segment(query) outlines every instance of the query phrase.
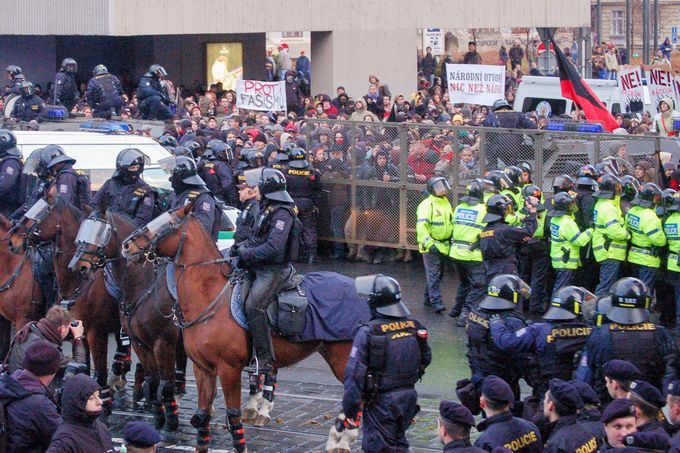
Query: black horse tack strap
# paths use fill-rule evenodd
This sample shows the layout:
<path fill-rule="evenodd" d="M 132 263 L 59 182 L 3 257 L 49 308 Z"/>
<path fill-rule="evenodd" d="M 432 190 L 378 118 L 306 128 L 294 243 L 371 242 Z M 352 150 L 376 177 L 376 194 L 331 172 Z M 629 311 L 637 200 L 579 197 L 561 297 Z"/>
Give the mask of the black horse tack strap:
<path fill-rule="evenodd" d="M 210 321 L 215 315 L 219 308 L 226 299 L 224 296 L 228 288 L 231 286 L 228 280 L 221 290 L 209 305 L 192 321 L 186 322 L 183 315 L 178 300 L 173 307 L 173 321 L 182 331 L 200 323 L 204 323 Z"/>

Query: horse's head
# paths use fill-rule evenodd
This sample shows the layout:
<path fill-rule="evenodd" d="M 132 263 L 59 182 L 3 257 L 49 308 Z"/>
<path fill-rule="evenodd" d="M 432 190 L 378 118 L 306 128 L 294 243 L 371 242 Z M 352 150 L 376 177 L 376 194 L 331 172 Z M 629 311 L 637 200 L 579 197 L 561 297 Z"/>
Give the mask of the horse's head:
<path fill-rule="evenodd" d="M 14 221 L 12 228 L 8 231 L 9 249 L 14 253 L 22 253 L 28 247 L 35 244 L 52 240 L 56 235 L 60 227 L 58 219 L 54 209 L 57 204 L 56 193 L 53 188 L 46 196 L 40 199 L 33 204 L 20 219 Z"/>
<path fill-rule="evenodd" d="M 78 272 L 84 277 L 89 277 L 93 271 L 104 266 L 107 261 L 116 257 L 120 246 L 112 214 L 107 211 L 102 205 L 99 209 L 93 211 L 81 224 L 75 240 L 76 247 L 76 251 L 68 267 L 73 272 Z"/>
<path fill-rule="evenodd" d="M 179 248 L 181 232 L 182 227 L 190 217 L 193 205 L 189 204 L 173 210 L 166 212 L 157 217 L 144 226 L 140 227 L 124 240 L 122 254 L 128 261 L 141 262 L 143 258 L 151 262 L 155 261 L 158 256 L 171 257 L 175 255 Z"/>

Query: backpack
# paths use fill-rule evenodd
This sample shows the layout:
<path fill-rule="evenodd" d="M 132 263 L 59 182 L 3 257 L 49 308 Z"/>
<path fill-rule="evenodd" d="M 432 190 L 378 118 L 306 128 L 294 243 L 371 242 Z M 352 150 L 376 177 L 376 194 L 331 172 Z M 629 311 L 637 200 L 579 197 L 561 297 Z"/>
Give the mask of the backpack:
<path fill-rule="evenodd" d="M 9 443 L 9 429 L 7 419 L 7 407 L 14 402 L 22 400 L 34 394 L 30 392 L 24 392 L 21 396 L 11 399 L 0 399 L 0 453 L 5 453 L 8 451 Z M 0 387 L 13 386 L 19 386 L 19 384 L 6 373 L 2 373 L 0 376 Z"/>
<path fill-rule="evenodd" d="M 76 170 L 77 181 L 76 190 L 77 198 L 79 201 L 81 208 L 87 205 L 90 205 L 92 196 L 91 186 L 89 178 L 84 172 L 80 170 Z"/>

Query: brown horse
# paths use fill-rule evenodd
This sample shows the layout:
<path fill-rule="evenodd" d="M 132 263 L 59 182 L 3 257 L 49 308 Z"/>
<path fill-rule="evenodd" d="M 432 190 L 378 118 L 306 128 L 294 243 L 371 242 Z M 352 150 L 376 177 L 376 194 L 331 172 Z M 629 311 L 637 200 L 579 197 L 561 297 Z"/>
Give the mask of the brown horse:
<path fill-rule="evenodd" d="M 111 399 L 107 381 L 108 333 L 113 332 L 118 336 L 120 329 L 120 322 L 116 300 L 111 297 L 106 289 L 102 272 L 98 272 L 90 279 L 82 278 L 79 273 L 71 272 L 67 267 L 75 252 L 74 243 L 78 229 L 85 213 L 61 200 L 55 199 L 55 192 L 50 192 L 45 199 L 41 199 L 34 205 L 39 214 L 33 218 L 23 217 L 14 224 L 9 234 L 9 250 L 14 251 L 24 250 L 35 244 L 50 242 L 54 245 L 53 264 L 61 300 L 61 304 L 69 308 L 74 318 L 82 320 L 89 349 L 92 355 L 98 384 L 103 387 L 102 396 L 106 403 L 105 411 L 109 412 Z M 123 346 L 117 336 L 119 345 L 116 356 L 121 363 L 124 357 L 129 364 L 129 347 Z M 116 367 L 114 362 L 114 370 L 119 373 L 112 381 L 120 385 L 126 371 L 123 366 Z"/>
<path fill-rule="evenodd" d="M 235 322 L 230 312 L 228 301 L 231 296 L 232 288 L 227 277 L 231 271 L 231 267 L 222 256 L 208 234 L 198 221 L 190 215 L 192 206 L 188 205 L 159 216 L 146 226 L 139 229 L 123 242 L 123 255 L 130 260 L 153 260 L 157 256 L 171 257 L 177 269 L 177 286 L 179 305 L 177 315 L 184 332 L 184 341 L 186 352 L 193 362 L 199 396 L 198 408 L 190 423 L 198 430 L 197 451 L 208 451 L 210 436 L 210 409 L 216 393 L 216 379 L 219 375 L 227 407 L 227 419 L 236 451 L 241 452 L 247 451 L 241 417 L 241 373 L 250 360 L 250 345 L 249 334 Z M 273 342 L 276 356 L 275 369 L 295 364 L 315 352 L 320 352 L 338 380 L 343 381 L 345 367 L 351 347 L 351 341 L 324 342 L 318 341 L 295 343 L 274 335 Z"/>
<path fill-rule="evenodd" d="M 29 253 L 17 255 L 10 251 L 8 245 L 9 241 L 7 235 L 12 226 L 8 219 L 0 215 L 0 245 L 0 271 L 0 316 L 0 361 L 5 358 L 10 345 L 11 327 L 12 322 L 18 330 L 30 321 L 39 319 L 43 312 L 44 306 L 41 299 L 41 290 L 34 280 L 31 257 Z"/>
<path fill-rule="evenodd" d="M 121 305 L 122 322 L 131 339 L 145 371 L 144 393 L 156 420 L 157 429 L 165 426 L 166 431 L 176 431 L 178 424 L 178 411 L 175 399 L 175 374 L 176 348 L 182 344 L 180 330 L 173 321 L 173 309 L 175 302 L 167 288 L 164 269 L 156 273 L 153 267 L 140 264 L 127 263 L 121 256 L 122 240 L 137 228 L 129 219 L 102 206 L 91 214 L 81 226 L 78 238 L 77 251 L 70 267 L 86 277 L 109 264 L 116 284 L 123 294 Z M 187 366 L 185 357 L 182 370 Z M 165 408 L 165 418 L 161 409 Z"/>

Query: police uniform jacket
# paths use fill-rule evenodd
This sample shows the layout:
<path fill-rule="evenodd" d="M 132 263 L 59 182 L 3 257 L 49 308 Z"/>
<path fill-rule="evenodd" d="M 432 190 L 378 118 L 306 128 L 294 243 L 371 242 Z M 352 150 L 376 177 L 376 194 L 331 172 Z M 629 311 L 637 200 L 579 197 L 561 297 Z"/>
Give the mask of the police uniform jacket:
<path fill-rule="evenodd" d="M 103 202 L 110 210 L 127 216 L 132 219 L 137 226 L 146 225 L 153 217 L 155 194 L 150 186 L 144 182 L 141 178 L 137 178 L 134 182 L 126 184 L 118 178 L 111 178 L 105 182 L 95 195 L 92 201 L 93 205 L 97 206 Z"/>
<path fill-rule="evenodd" d="M 535 424 L 521 418 L 513 417 L 512 413 L 508 411 L 484 419 L 478 424 L 477 428 L 481 433 L 474 445 L 486 451 L 491 452 L 494 448 L 500 446 L 521 453 L 528 453 L 541 452 L 543 449 L 543 443 L 538 429 Z"/>
<path fill-rule="evenodd" d="M 296 219 L 293 205 L 285 203 L 272 203 L 260 206 L 260 212 L 254 229 L 247 243 L 240 248 L 239 255 L 246 264 L 252 266 L 272 264 L 273 265 L 287 265 L 290 260 L 290 234 Z"/>
<path fill-rule="evenodd" d="M 51 181 L 46 190 L 48 191 L 55 187 L 57 199 L 62 200 L 80 209 L 84 207 L 83 205 L 89 201 L 87 197 L 89 194 L 78 193 L 78 175 L 71 164 L 65 164 Z"/>
<path fill-rule="evenodd" d="M 122 91 L 121 85 L 119 80 L 116 76 L 109 74 L 104 74 L 92 78 L 88 81 L 87 92 L 86 94 L 89 105 L 96 109 L 101 104 L 113 101 L 121 97 Z"/>
<path fill-rule="evenodd" d="M 234 234 L 234 244 L 238 244 L 249 239 L 254 232 L 254 228 L 259 215 L 259 204 L 254 197 L 251 199 L 246 201 L 236 221 L 236 231 Z"/>
<path fill-rule="evenodd" d="M 652 432 L 663 438 L 670 440 L 670 436 L 666 430 L 664 429 L 663 424 L 657 420 L 653 420 L 637 427 L 637 432 L 643 432 L 648 433 Z"/>
<path fill-rule="evenodd" d="M 677 432 L 671 437 L 670 442 L 671 447 L 669 451 L 672 453 L 680 453 L 680 431 L 678 432 Z"/>
<path fill-rule="evenodd" d="M 577 419 L 597 440 L 606 438 L 606 434 L 604 428 L 604 423 L 600 421 L 601 416 L 601 412 L 596 409 L 588 409 L 584 408 L 578 413 Z"/>
<path fill-rule="evenodd" d="M 189 187 L 178 195 L 172 202 L 171 210 L 184 205 L 190 200 L 194 202 L 192 213 L 210 235 L 215 242 L 219 231 L 219 219 L 222 217 L 216 209 L 215 202 L 212 194 L 206 187 Z"/>
<path fill-rule="evenodd" d="M 537 227 L 536 215 L 529 215 L 525 220 L 525 227 L 514 227 L 500 221 L 489 223 L 480 234 L 480 247 L 485 263 L 488 267 L 495 266 L 499 267 L 499 273 L 503 273 L 501 269 L 505 263 L 513 268 L 509 271 L 515 271 L 514 266 L 516 266 L 516 247 L 520 246 L 526 238 L 531 238 Z"/>
<path fill-rule="evenodd" d="M 575 414 L 561 417 L 554 424 L 551 435 L 546 443 L 544 453 L 592 453 L 598 451 L 598 441 L 586 428 L 577 421 L 577 417 Z"/>
<path fill-rule="evenodd" d="M 8 216 L 25 200 L 19 200 L 20 192 L 19 187 L 23 165 L 18 157 L 12 156 L 6 156 L 0 160 L 0 211 L 3 215 Z"/>
<path fill-rule="evenodd" d="M 79 93 L 74 74 L 64 72 L 58 72 L 55 77 L 54 94 L 53 98 L 56 105 L 74 105 L 79 96 Z"/>
<path fill-rule="evenodd" d="M 28 97 L 22 95 L 14 105 L 13 111 L 11 116 L 16 119 L 27 122 L 38 118 L 45 110 L 45 105 L 42 99 L 34 94 Z"/>
<path fill-rule="evenodd" d="M 200 173 L 201 178 L 205 181 L 207 187 L 212 191 L 215 196 L 233 206 L 235 198 L 237 200 L 235 184 L 235 179 L 231 168 L 227 162 L 216 160 L 210 160 L 203 163 Z"/>
<path fill-rule="evenodd" d="M 593 226 L 593 217 L 595 205 L 597 200 L 592 196 L 593 191 L 586 188 L 578 187 L 574 190 L 577 193 L 576 202 L 578 209 L 574 214 L 574 218 L 580 230 L 584 230 Z"/>
<path fill-rule="evenodd" d="M 298 168 L 286 167 L 285 174 L 287 185 L 287 190 L 289 194 L 295 201 L 296 205 L 301 213 L 305 213 L 314 210 L 314 198 L 316 193 L 322 189 L 321 180 L 321 174 L 313 166 L 308 166 L 302 169 Z"/>
<path fill-rule="evenodd" d="M 443 453 L 485 453 L 485 450 L 471 445 L 470 440 L 455 440 L 444 445 L 443 449 Z"/>
<path fill-rule="evenodd" d="M 137 93 L 138 101 L 140 102 L 148 98 L 154 97 L 158 97 L 163 98 L 162 86 L 159 80 L 154 77 L 144 75 L 140 80 Z"/>

